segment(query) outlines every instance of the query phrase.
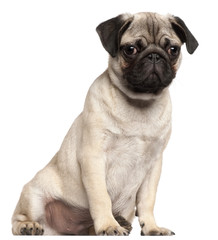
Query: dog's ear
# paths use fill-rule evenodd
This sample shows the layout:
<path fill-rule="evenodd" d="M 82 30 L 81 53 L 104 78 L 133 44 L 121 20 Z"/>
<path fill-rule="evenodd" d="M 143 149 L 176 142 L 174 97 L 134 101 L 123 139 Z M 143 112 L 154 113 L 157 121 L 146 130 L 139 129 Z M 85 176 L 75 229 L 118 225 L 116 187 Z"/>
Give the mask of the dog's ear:
<path fill-rule="evenodd" d="M 133 19 L 134 18 L 127 15 L 124 14 L 108 20 L 98 25 L 98 28 L 97 26 L 96 30 L 99 36 L 103 46 L 106 50 L 112 57 L 116 57 L 119 49 L 119 46 L 122 34 L 124 33 L 129 26 Z"/>
<path fill-rule="evenodd" d="M 174 16 L 171 20 L 172 27 L 175 32 L 182 42 L 183 44 L 185 41 L 187 50 L 190 54 L 194 53 L 194 52 L 198 46 L 199 45 L 198 42 L 187 27 L 183 20 L 178 17 L 176 17 Z"/>

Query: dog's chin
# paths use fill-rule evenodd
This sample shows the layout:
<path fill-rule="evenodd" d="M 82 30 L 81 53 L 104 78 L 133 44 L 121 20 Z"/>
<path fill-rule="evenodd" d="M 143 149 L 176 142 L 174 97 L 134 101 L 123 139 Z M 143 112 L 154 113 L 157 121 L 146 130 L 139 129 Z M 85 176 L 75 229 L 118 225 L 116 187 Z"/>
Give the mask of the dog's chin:
<path fill-rule="evenodd" d="M 168 89 L 168 87 L 166 86 L 153 89 L 149 88 L 151 89 L 146 88 L 141 85 L 135 86 L 137 85 L 132 85 L 127 83 L 124 79 L 122 80 L 117 77 L 117 74 L 113 69 L 109 68 L 108 71 L 112 83 L 115 87 L 117 89 L 124 95 L 129 98 L 133 100 L 137 100 L 148 101 L 156 99 L 161 97 L 161 95 L 165 93 Z"/>
<path fill-rule="evenodd" d="M 156 73 L 151 73 L 147 78 L 139 82 L 129 81 L 127 81 L 127 88 L 131 91 L 137 94 L 138 93 L 150 94 L 159 95 L 162 91 L 164 89 L 169 86 L 172 81 L 172 79 L 168 79 L 163 81 Z"/>
<path fill-rule="evenodd" d="M 117 86 L 121 92 L 129 98 L 129 99 L 136 100 L 148 101 L 157 99 L 161 97 L 167 90 L 168 92 L 168 87 L 159 88 L 151 89 L 136 87 Z"/>
<path fill-rule="evenodd" d="M 129 98 L 135 100 L 142 100 L 144 101 L 156 99 L 158 98 L 168 90 L 168 88 L 176 74 L 171 71 L 165 71 L 165 74 L 161 74 L 150 69 L 142 75 L 142 71 L 139 72 L 140 77 L 136 77 L 130 72 L 124 74 L 122 70 L 117 65 L 115 61 L 111 61 L 112 57 L 110 60 L 110 68 L 108 69 L 108 73 L 113 85 L 123 94 Z M 142 77 L 145 76 L 145 78 Z"/>

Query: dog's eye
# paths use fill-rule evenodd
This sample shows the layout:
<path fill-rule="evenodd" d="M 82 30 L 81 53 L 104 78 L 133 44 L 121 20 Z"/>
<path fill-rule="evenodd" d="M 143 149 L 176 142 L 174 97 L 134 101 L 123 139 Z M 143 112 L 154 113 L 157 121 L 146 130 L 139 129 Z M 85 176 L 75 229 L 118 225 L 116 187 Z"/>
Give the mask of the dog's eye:
<path fill-rule="evenodd" d="M 178 56 L 179 52 L 180 52 L 180 48 L 176 46 L 171 46 L 168 50 L 168 54 L 174 57 Z"/>
<path fill-rule="evenodd" d="M 123 49 L 123 53 L 124 51 L 125 55 L 130 56 L 138 54 L 136 53 L 138 52 L 136 47 L 132 45 L 127 45 L 129 46 L 125 46 Z"/>

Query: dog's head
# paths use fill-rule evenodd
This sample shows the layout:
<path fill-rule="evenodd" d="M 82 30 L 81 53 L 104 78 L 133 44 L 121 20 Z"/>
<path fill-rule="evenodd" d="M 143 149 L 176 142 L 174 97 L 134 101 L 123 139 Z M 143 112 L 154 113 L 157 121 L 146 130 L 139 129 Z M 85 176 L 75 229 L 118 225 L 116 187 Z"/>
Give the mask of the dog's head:
<path fill-rule="evenodd" d="M 111 78 L 114 84 L 123 92 L 131 98 L 145 98 L 142 96 L 147 96 L 154 97 L 160 94 L 162 90 L 169 86 L 175 76 L 181 61 L 181 52 L 180 50 L 183 43 L 186 43 L 187 51 L 191 54 L 194 52 L 198 45 L 198 43 L 183 21 L 178 17 L 170 16 L 172 15 L 163 16 L 156 13 L 148 13 L 147 12 L 133 15 L 123 14 L 102 23 L 96 29 L 103 45 L 110 55 L 110 61 L 109 70 L 112 76 Z"/>

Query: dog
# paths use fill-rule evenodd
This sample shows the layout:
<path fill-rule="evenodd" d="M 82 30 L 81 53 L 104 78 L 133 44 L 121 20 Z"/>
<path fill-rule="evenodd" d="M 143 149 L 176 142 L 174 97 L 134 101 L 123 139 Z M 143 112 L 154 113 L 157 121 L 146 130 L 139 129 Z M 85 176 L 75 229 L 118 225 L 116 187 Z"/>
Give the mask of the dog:
<path fill-rule="evenodd" d="M 169 86 L 175 77 L 181 61 L 181 47 L 185 42 L 188 53 L 192 54 L 198 46 L 197 41 L 181 18 L 170 15 L 161 15 L 149 12 L 133 14 L 123 14 L 102 23 L 96 29 L 103 46 L 109 54 L 109 60 L 108 69 L 94 81 L 88 92 L 82 113 L 77 117 L 66 136 L 59 150 L 45 168 L 38 172 L 34 178 L 28 183 L 24 187 L 12 218 L 12 233 L 18 235 L 128 235 L 132 229 L 131 225 L 136 212 L 141 226 L 141 235 L 174 235 L 173 231 L 157 226 L 153 213 L 156 192 L 161 172 L 162 156 L 169 139 L 171 131 L 171 102 L 169 92 Z"/>

